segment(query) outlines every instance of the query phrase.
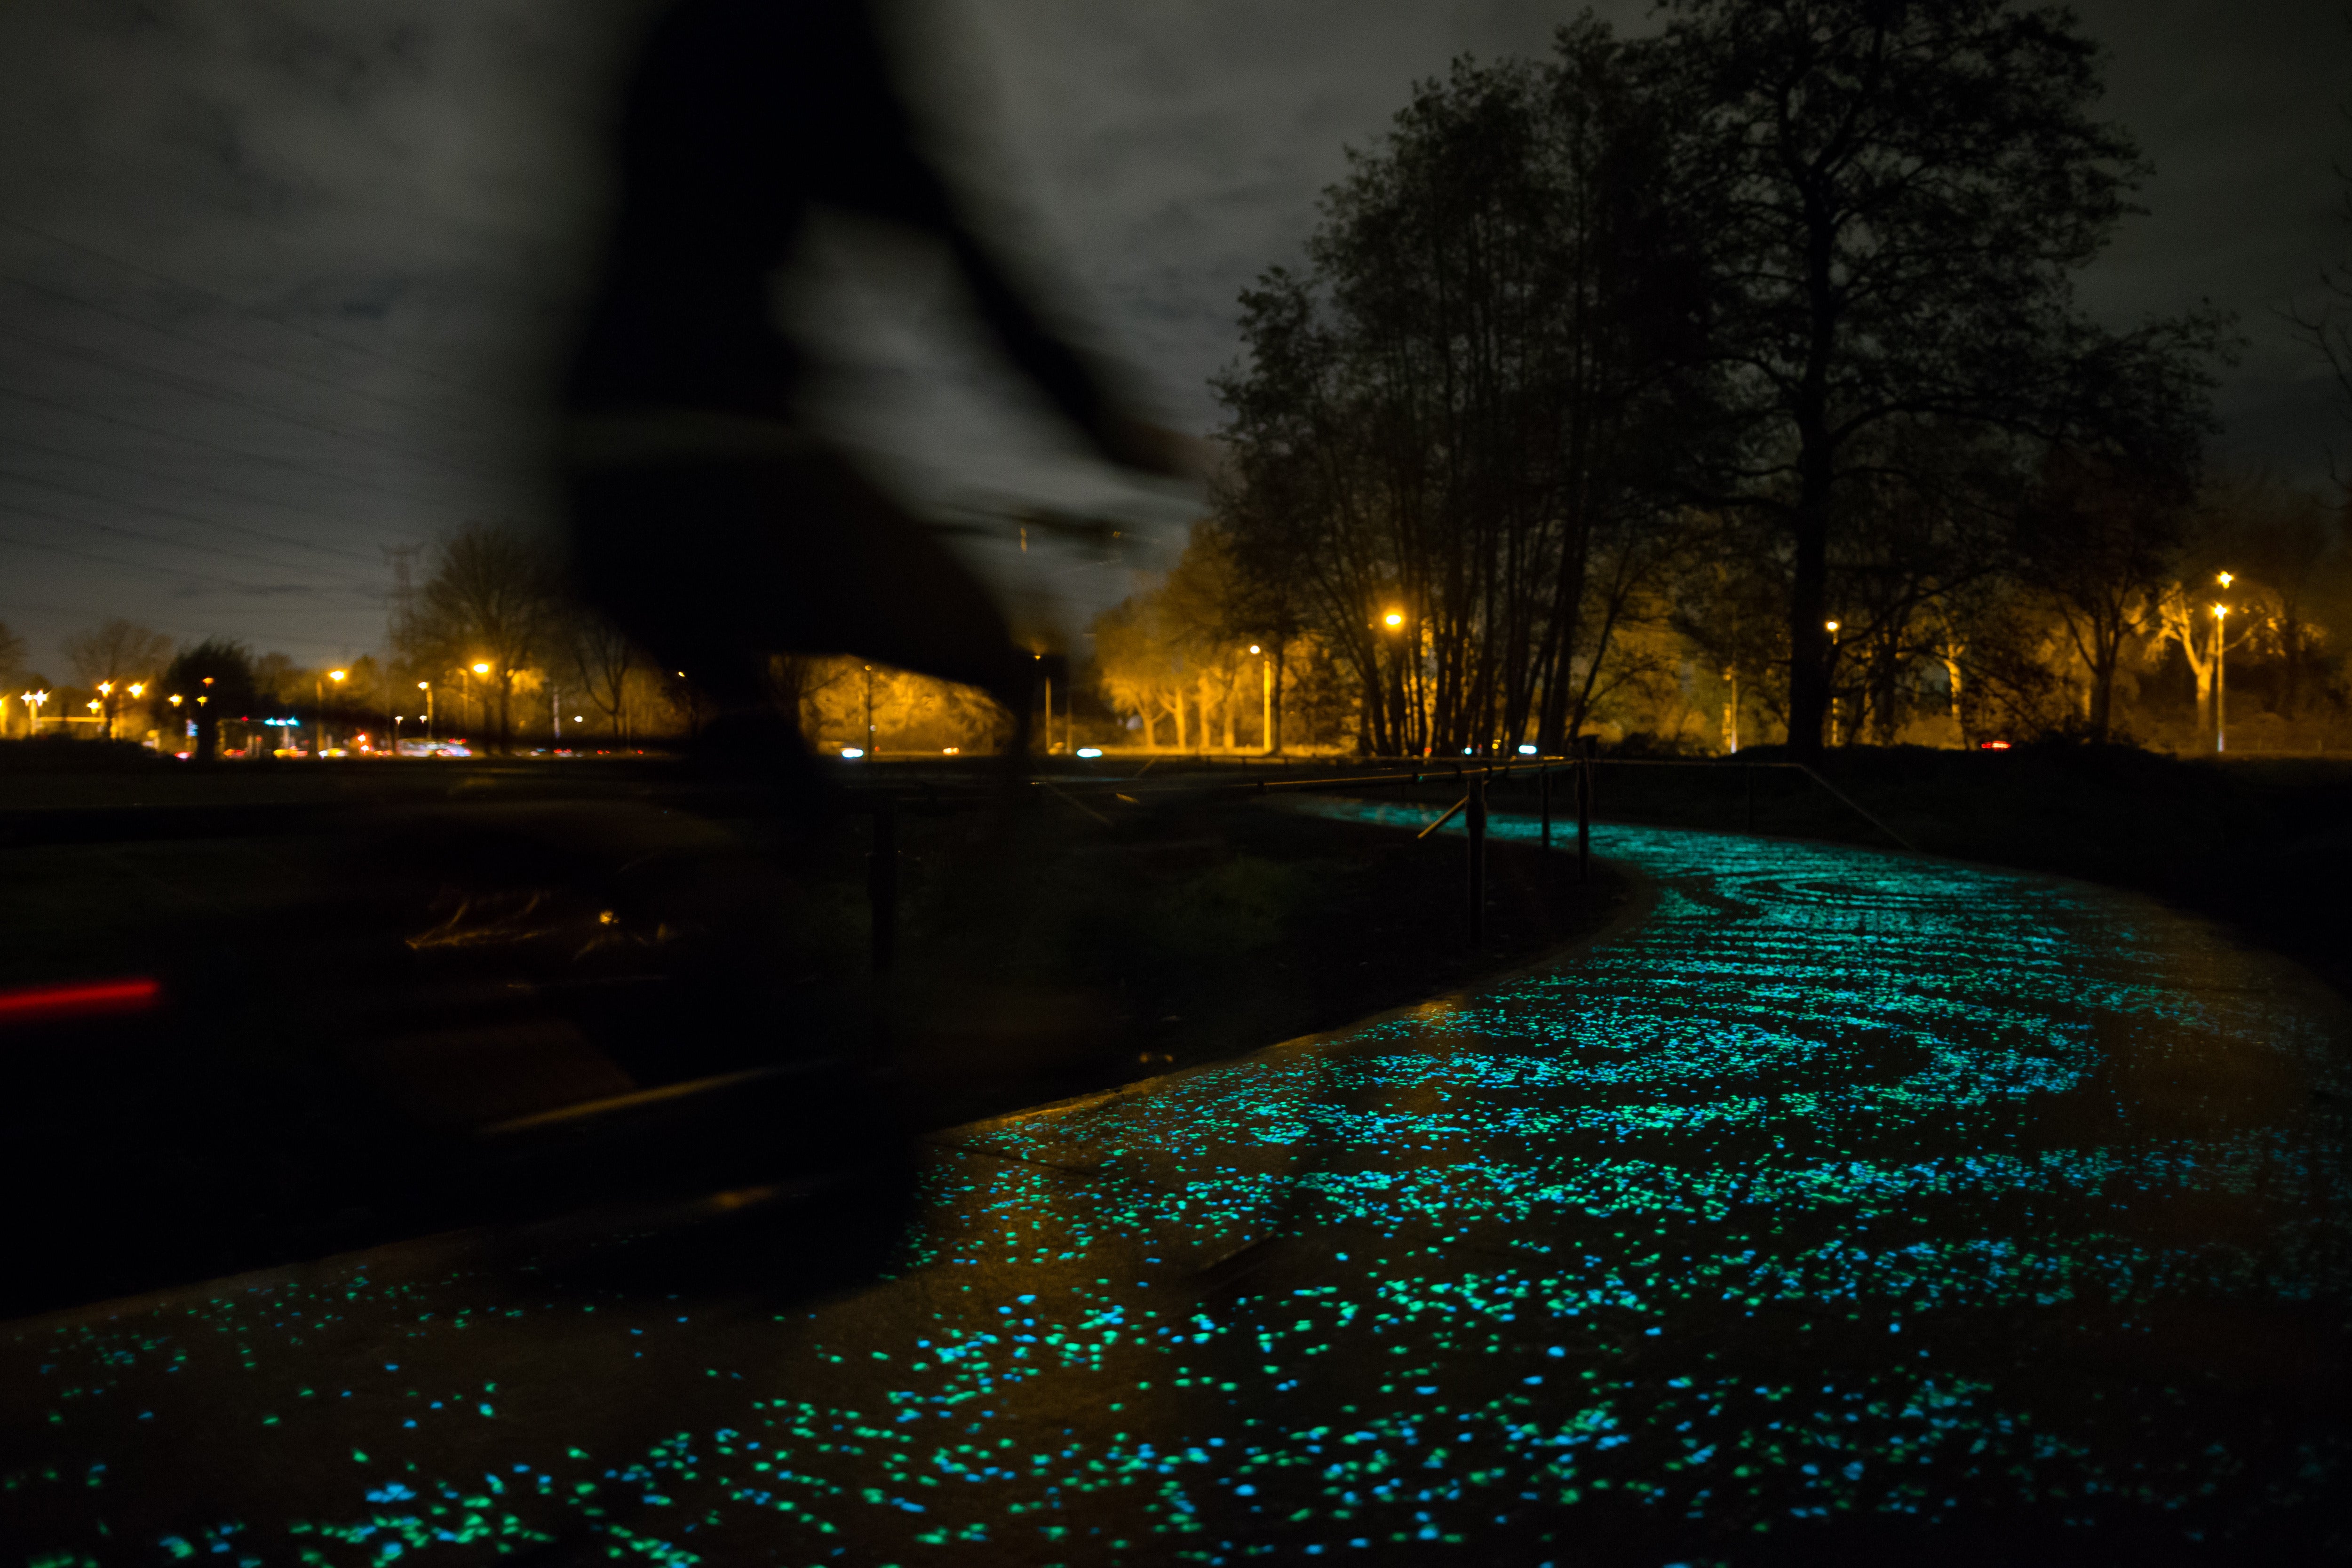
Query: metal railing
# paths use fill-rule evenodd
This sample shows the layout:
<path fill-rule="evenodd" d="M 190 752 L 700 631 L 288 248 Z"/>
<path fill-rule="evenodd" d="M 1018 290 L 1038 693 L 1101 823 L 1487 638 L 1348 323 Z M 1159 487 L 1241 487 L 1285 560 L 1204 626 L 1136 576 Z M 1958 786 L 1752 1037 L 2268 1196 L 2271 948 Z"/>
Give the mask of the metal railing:
<path fill-rule="evenodd" d="M 1576 826 L 1576 876 L 1580 885 L 1590 880 L 1591 826 L 1600 768 L 1666 767 L 1741 771 L 1745 832 L 1756 831 L 1755 773 L 1762 769 L 1799 773 L 1905 849 L 1916 851 L 1907 839 L 1802 762 L 1602 758 L 1587 750 L 1581 756 L 1480 762 L 1372 760 L 1367 767 L 1390 771 L 1307 770 L 1307 776 L 1265 776 L 1208 783 L 1177 774 L 1146 785 L 1140 774 L 1118 778 L 1029 777 L 1028 785 L 1050 793 L 1097 821 L 1109 820 L 1082 798 L 1092 795 L 1139 805 L 1144 798 L 1412 787 L 1450 782 L 1462 787 L 1463 795 L 1415 836 L 1425 839 L 1458 815 L 1466 814 L 1465 930 L 1473 943 L 1485 940 L 1486 908 L 1486 846 L 1488 834 L 1488 786 L 1498 779 L 1534 775 L 1538 799 L 1540 851 L 1554 850 L 1554 778 L 1564 772 L 1571 786 Z M 947 793 L 927 781 L 904 788 L 873 787 L 853 791 L 851 810 L 874 819 L 868 872 L 873 967 L 877 973 L 888 972 L 896 959 L 898 902 L 896 826 L 902 807 L 937 814 L 980 805 L 992 798 L 984 789 Z M 1210 770 L 1235 764 L 1209 762 Z"/>

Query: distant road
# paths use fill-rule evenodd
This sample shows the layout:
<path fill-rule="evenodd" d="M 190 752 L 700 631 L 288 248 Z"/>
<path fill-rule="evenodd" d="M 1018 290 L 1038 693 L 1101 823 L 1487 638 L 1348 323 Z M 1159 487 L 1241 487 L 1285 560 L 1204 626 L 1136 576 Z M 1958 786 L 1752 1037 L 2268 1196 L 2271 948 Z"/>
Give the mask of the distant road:
<path fill-rule="evenodd" d="M 581 1291 L 421 1244 L 0 1330 L 0 1533 L 32 1562 L 474 1562 L 529 1542 L 653 1563 L 1231 1563 L 1255 1546 L 1277 1563 L 1808 1561 L 1853 1548 L 1893 1561 L 2142 1560 L 2344 1549 L 2352 1016 L 2304 973 L 2137 898 L 2025 874 L 1849 848 L 1608 826 L 1595 847 L 1649 879 L 1654 901 L 1601 944 L 1481 993 L 1079 1103 L 961 1130 L 937 1142 L 929 1219 L 898 1277 L 809 1311 L 689 1291 Z M 1425 822 L 1428 811 L 1333 803 L 1320 809 Z"/>

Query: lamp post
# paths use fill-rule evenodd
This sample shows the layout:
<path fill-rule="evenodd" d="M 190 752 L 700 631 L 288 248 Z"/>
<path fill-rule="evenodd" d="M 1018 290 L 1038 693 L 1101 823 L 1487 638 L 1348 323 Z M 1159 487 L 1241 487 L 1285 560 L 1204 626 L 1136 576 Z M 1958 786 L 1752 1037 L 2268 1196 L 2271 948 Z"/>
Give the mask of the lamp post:
<path fill-rule="evenodd" d="M 2226 617 L 2231 608 L 2223 603 L 2216 603 L 2213 607 L 2216 626 L 2215 637 L 2215 696 L 2216 754 L 2225 752 L 2226 716 Z M 2225 570 L 2217 574 L 2217 583 L 2225 591 L 2229 590 L 2234 580 L 2233 574 Z"/>
<path fill-rule="evenodd" d="M 2216 624 L 2215 639 L 2215 690 L 2216 754 L 2226 752 L 2226 619 L 2230 606 L 2218 603 L 2211 606 Z"/>
<path fill-rule="evenodd" d="M 111 740 L 114 734 L 113 713 L 111 700 L 115 684 L 110 680 L 105 680 L 99 683 L 96 689 L 100 695 L 100 700 L 97 705 L 101 720 L 100 739 Z"/>
<path fill-rule="evenodd" d="M 1823 623 L 1830 637 L 1830 662 L 1832 683 L 1830 698 L 1829 710 L 1831 733 L 1829 743 L 1832 748 L 1840 744 L 1839 702 L 1833 683 L 1835 664 L 1839 648 L 1838 635 L 1841 624 L 1833 619 Z"/>
<path fill-rule="evenodd" d="M 314 678 L 314 690 L 317 701 L 311 754 L 314 760 L 323 760 L 326 748 L 323 689 L 324 682 L 331 679 L 340 687 L 348 675 L 348 670 L 339 668 L 325 672 L 322 678 Z"/>
<path fill-rule="evenodd" d="M 470 675 L 487 679 L 491 672 L 491 665 L 486 661 L 478 661 L 470 666 Z M 482 729 L 488 730 L 488 719 L 487 709 L 488 696 L 486 692 Z M 470 702 L 470 678 L 467 679 L 466 700 Z"/>
<path fill-rule="evenodd" d="M 1251 644 L 1248 652 L 1261 658 L 1262 679 L 1262 736 L 1265 754 L 1273 755 L 1276 749 L 1274 707 L 1274 679 L 1271 656 L 1265 653 L 1260 645 Z"/>
<path fill-rule="evenodd" d="M 433 689 L 429 681 L 418 681 L 418 688 L 425 693 L 427 700 L 427 713 L 424 716 L 426 726 L 425 741 L 429 748 L 433 738 L 434 718 L 434 697 Z"/>
<path fill-rule="evenodd" d="M 37 735 L 38 713 L 51 693 L 45 690 L 36 691 L 28 690 L 21 694 L 21 700 L 28 709 L 27 733 L 28 738 Z"/>
<path fill-rule="evenodd" d="M 1400 754 L 1408 749 L 1403 729 L 1405 681 L 1402 651 L 1394 651 L 1391 657 L 1393 719 L 1397 729 L 1393 741 Z M 1383 614 L 1381 619 L 1381 626 L 1392 636 L 1401 635 L 1405 620 L 1402 609 L 1391 609 Z"/>
<path fill-rule="evenodd" d="M 1043 720 L 1042 755 L 1051 756 L 1053 749 L 1052 719 L 1052 681 L 1049 670 L 1043 673 Z M 1042 663 L 1042 652 L 1032 656 Z M 869 755 L 872 755 L 872 742 L 869 737 Z"/>

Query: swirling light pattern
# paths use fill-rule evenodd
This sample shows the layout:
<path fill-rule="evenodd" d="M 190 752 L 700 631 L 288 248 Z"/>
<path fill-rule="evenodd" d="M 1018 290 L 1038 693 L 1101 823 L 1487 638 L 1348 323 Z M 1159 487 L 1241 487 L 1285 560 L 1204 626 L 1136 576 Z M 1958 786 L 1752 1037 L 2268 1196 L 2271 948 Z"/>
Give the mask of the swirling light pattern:
<path fill-rule="evenodd" d="M 2137 899 L 2026 875 L 1841 847 L 1610 827 L 1603 846 L 1654 888 L 1654 905 L 1603 942 L 1467 997 L 938 1140 L 929 1214 L 894 1277 L 848 1299 L 782 1314 L 740 1300 L 567 1295 L 417 1246 L 16 1327 L 0 1355 L 8 1452 L 0 1505 L 32 1563 L 479 1562 L 527 1547 L 652 1563 L 1407 1562 L 1450 1544 L 1500 1563 L 1727 1562 L 1863 1542 L 2074 1556 L 2073 1534 L 2157 1553 L 2329 1544 L 2346 1480 L 2347 1014 L 2301 973 Z M 1308 809 L 1419 825 L 1419 809 L 1326 801 Z"/>

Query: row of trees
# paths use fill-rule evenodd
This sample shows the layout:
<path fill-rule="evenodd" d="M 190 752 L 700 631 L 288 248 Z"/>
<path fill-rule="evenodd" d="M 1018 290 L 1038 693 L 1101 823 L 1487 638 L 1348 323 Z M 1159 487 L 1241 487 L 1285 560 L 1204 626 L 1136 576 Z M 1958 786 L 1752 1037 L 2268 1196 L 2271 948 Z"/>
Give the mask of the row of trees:
<path fill-rule="evenodd" d="M 0 732 L 28 734 L 69 714 L 96 734 L 135 737 L 195 724 L 198 749 L 208 755 L 218 744 L 221 724 L 293 718 L 317 736 L 323 729 L 350 742 L 365 733 L 381 750 L 394 734 L 467 739 L 495 751 L 546 742 L 564 731 L 623 746 L 646 734 L 667 737 L 695 720 L 695 701 L 677 675 L 651 668 L 642 653 L 566 595 L 557 563 L 543 543 L 518 531 L 474 523 L 437 542 L 420 591 L 395 609 L 388 651 L 331 667 L 303 667 L 279 652 L 256 653 L 233 639 L 215 638 L 184 648 L 149 628 L 118 618 L 67 641 L 63 648 L 79 684 L 58 684 L 29 667 L 22 641 L 0 626 L 0 679 L 50 695 L 37 710 L 18 698 L 13 725 L 0 721 Z"/>
<path fill-rule="evenodd" d="M 2329 629 L 2352 626 L 2352 556 L 2345 520 L 2325 498 L 2249 478 L 2208 484 L 2189 506 L 2156 518 L 2118 516 L 2130 492 L 2105 488 L 2042 526 L 2075 534 L 2064 553 L 2050 551 L 1925 592 L 1926 574 L 1910 569 L 1837 580 L 1827 742 L 1962 745 L 2033 738 L 2127 739 L 2184 752 L 2210 751 L 2218 741 L 2217 686 L 2226 665 L 2232 748 L 2340 749 L 2352 742 L 2352 659 Z M 1383 716 L 1320 630 L 1307 627 L 1254 655 L 1247 584 L 1235 584 L 1228 528 L 1207 522 L 1166 583 L 1130 599 L 1097 621 L 1094 642 L 1105 693 L 1144 742 L 1194 750 L 1294 744 L 1376 749 Z M 1678 752 L 1714 752 L 1786 738 L 1790 710 L 1774 585 L 1722 552 L 1722 537 L 1695 525 L 1663 564 L 1602 601 L 1608 637 L 1572 668 L 1580 731 Z M 1259 675 L 1286 669 L 1276 726 L 1261 721 Z M 1426 700 L 1437 638 L 1425 626 L 1418 652 Z M 1377 632 L 1403 642 L 1403 626 Z"/>
<path fill-rule="evenodd" d="M 1418 89 L 1387 139 L 1328 194 L 1302 270 L 1273 269 L 1242 299 L 1246 361 L 1219 382 L 1234 464 L 1217 510 L 1248 624 L 1280 640 L 1308 632 L 1354 684 L 1366 744 L 1387 752 L 1562 744 L 1643 662 L 1620 642 L 1658 622 L 1772 710 L 1800 749 L 1823 744 L 1838 709 L 1862 700 L 1881 726 L 1919 664 L 1939 662 L 1966 702 L 1973 625 L 2017 593 L 2058 594 L 2094 674 L 2093 730 L 2112 724 L 2110 692 L 2147 593 L 2188 534 L 2223 323 L 2203 309 L 2113 331 L 2074 307 L 2070 280 L 2106 243 L 2145 168 L 2125 132 L 2095 120 L 2096 52 L 2064 13 L 1978 0 L 1920 7 L 1858 0 L 1669 0 L 1660 35 L 1623 40 L 1589 16 L 1563 30 L 1547 61 L 1469 64 Z"/>
<path fill-rule="evenodd" d="M 1829 726 L 1832 742 L 1972 743 L 1979 739 L 2126 734 L 2186 751 L 2211 748 L 2225 658 L 2238 745 L 2319 749 L 2352 741 L 2345 651 L 2327 632 L 2352 623 L 2352 559 L 2340 521 L 2318 497 L 2243 479 L 2208 487 L 2186 511 L 2133 517 L 2129 489 L 2089 481 L 2040 527 L 2068 535 L 2067 551 L 2033 557 L 2052 568 L 1985 573 L 1931 595 L 1916 569 L 1865 579 L 1883 592 L 1841 598 Z M 0 674 L 46 696 L 42 728 L 133 737 L 194 721 L 213 745 L 224 721 L 288 715 L 351 746 L 422 733 L 427 710 L 440 740 L 614 746 L 688 731 L 699 715 L 684 684 L 564 600 L 538 552 L 475 529 L 446 540 L 394 654 L 317 670 L 218 640 L 177 651 L 157 633 L 118 620 L 68 641 L 77 686 L 27 670 L 22 643 L 0 628 Z M 1394 714 L 1369 702 L 1343 652 L 1312 626 L 1278 619 L 1282 600 L 1258 588 L 1242 565 L 1230 523 L 1209 520 L 1164 583 L 1099 616 L 1076 689 L 1061 689 L 1044 740 L 1057 747 L 1111 742 L 1188 751 L 1373 748 Z M 1705 548 L 1706 531 L 1695 526 L 1665 564 L 1602 600 L 1610 626 L 1599 656 L 1575 665 L 1577 722 L 1588 730 L 1683 751 L 1727 749 L 1785 734 L 1789 696 L 1771 658 L 1777 628 L 1769 586 Z M 898 751 L 992 751 L 1010 728 L 980 692 L 843 658 L 776 660 L 776 695 L 819 745 Z M 514 579 L 545 584 L 545 602 L 527 616 L 482 614 L 466 584 L 491 578 L 490 611 L 521 603 Z M 1422 627 L 1420 701 L 1433 690 L 1435 637 Z M 34 709 L 0 710 L 0 735 L 30 732 Z M 257 729 L 241 740 L 272 746 L 293 738 Z"/>

